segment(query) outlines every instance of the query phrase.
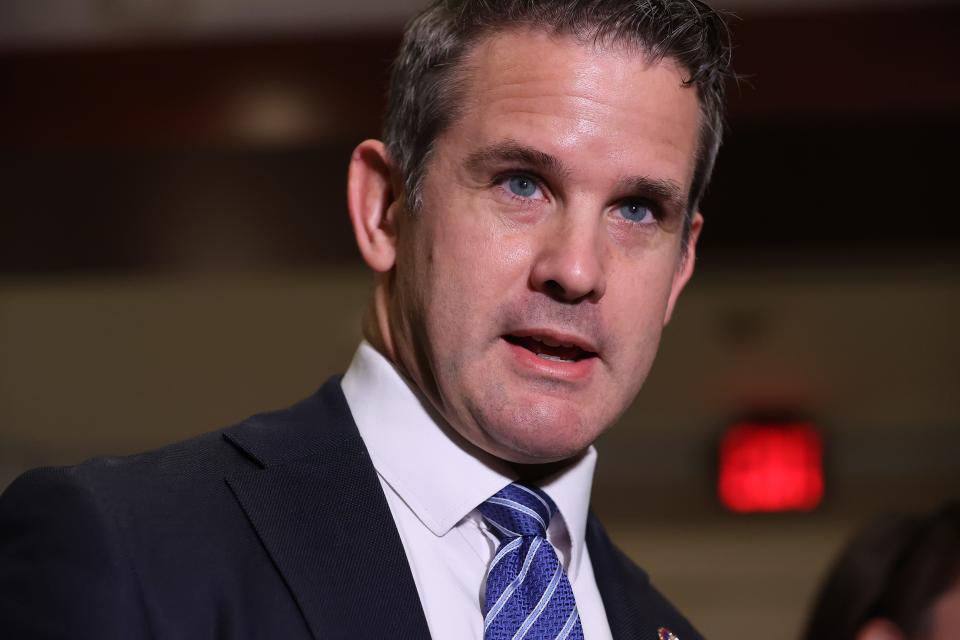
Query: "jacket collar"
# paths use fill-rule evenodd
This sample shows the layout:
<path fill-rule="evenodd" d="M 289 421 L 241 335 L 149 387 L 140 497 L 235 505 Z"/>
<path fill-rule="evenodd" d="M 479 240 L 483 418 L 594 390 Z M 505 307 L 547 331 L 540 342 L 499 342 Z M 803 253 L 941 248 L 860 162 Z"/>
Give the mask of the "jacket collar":
<path fill-rule="evenodd" d="M 342 637 L 372 637 L 429 638 L 428 628 L 401 542 L 370 458 L 354 424 L 336 377 L 328 381 L 317 394 L 287 410 L 254 417 L 224 432 L 224 437 L 256 463 L 254 469 L 225 478 L 290 589 L 315 638 Z"/>
<path fill-rule="evenodd" d="M 657 638 L 667 638 L 672 636 L 681 640 L 703 640 L 701 636 L 664 596 L 659 593 L 650 582 L 648 575 L 613 545 L 596 516 L 592 513 L 588 516 L 586 540 L 597 583 L 604 605 L 612 635 L 614 639 Z"/>

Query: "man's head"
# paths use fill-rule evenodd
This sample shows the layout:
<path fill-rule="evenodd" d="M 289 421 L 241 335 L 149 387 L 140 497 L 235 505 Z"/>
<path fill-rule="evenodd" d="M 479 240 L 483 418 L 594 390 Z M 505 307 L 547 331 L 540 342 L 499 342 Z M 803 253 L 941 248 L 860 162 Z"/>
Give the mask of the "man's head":
<path fill-rule="evenodd" d="M 582 451 L 626 409 L 644 381 L 676 299 L 691 274 L 701 218 L 695 210 L 719 142 L 721 81 L 727 69 L 721 22 L 698 2 L 485 1 L 463 3 L 441 2 L 428 9 L 409 29 L 394 73 L 385 144 L 367 140 L 354 151 L 347 197 L 361 254 L 379 274 L 366 336 L 406 374 L 453 429 L 476 447 L 515 463 L 546 463 L 570 457 Z"/>

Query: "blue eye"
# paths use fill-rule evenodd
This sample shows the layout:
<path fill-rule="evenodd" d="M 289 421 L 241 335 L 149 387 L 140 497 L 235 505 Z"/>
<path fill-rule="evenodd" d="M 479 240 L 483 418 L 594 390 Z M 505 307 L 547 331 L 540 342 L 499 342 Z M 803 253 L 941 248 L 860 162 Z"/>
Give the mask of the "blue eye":
<path fill-rule="evenodd" d="M 633 222 L 651 222 L 653 218 L 653 213 L 650 207 L 639 201 L 629 201 L 619 206 L 618 210 L 620 214 L 626 219 Z"/>
<path fill-rule="evenodd" d="M 510 192 L 515 195 L 520 197 L 527 198 L 533 197 L 538 192 L 538 187 L 535 181 L 530 177 L 522 175 L 514 175 L 509 178 L 507 182 L 507 186 Z"/>

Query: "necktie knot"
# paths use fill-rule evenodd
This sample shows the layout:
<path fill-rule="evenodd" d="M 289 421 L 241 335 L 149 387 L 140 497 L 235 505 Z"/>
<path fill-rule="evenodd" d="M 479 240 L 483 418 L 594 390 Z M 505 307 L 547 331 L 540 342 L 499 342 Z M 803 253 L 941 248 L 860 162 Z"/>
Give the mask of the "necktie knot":
<path fill-rule="evenodd" d="M 483 605 L 485 640 L 583 640 L 583 633 L 571 585 L 552 545 L 546 538 L 546 530 L 557 509 L 555 503 L 539 489 L 514 483 L 505 487 L 478 507 L 481 514 L 499 539 L 499 545 L 488 567 Z"/>
<path fill-rule="evenodd" d="M 501 541 L 518 537 L 546 537 L 546 530 L 553 515 L 557 509 L 551 498 L 538 488 L 525 486 L 519 483 L 512 483 L 499 491 L 479 506 L 479 511 Z"/>

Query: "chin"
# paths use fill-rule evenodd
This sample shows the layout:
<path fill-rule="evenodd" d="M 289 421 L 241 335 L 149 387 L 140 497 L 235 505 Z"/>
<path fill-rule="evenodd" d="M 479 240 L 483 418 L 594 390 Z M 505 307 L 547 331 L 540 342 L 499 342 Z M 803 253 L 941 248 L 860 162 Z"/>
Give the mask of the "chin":
<path fill-rule="evenodd" d="M 575 457 L 587 449 L 603 430 L 577 411 L 555 411 L 556 408 L 533 404 L 522 410 L 509 412 L 505 415 L 492 416 L 480 426 L 488 445 L 480 447 L 497 457 L 513 463 L 528 464 L 543 464 L 556 462 Z"/>
<path fill-rule="evenodd" d="M 556 463 L 575 458 L 582 454 L 590 444 L 588 443 L 585 447 L 573 449 L 541 449 L 533 450 L 502 447 L 493 455 L 511 464 L 528 465 L 543 465 Z M 514 443 L 513 447 L 519 446 Z"/>

